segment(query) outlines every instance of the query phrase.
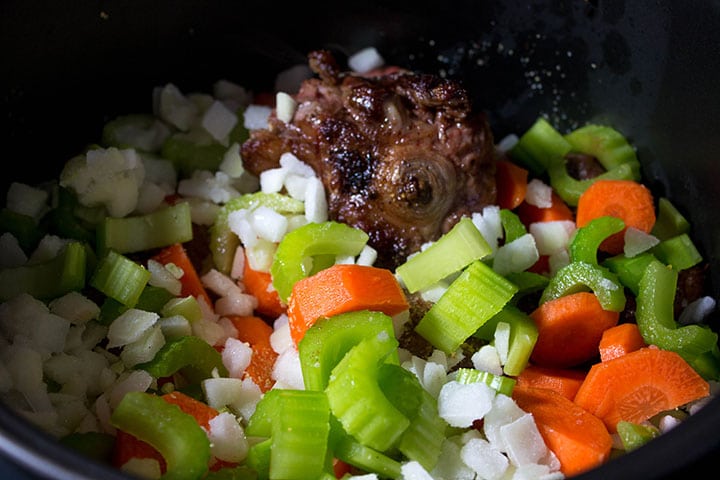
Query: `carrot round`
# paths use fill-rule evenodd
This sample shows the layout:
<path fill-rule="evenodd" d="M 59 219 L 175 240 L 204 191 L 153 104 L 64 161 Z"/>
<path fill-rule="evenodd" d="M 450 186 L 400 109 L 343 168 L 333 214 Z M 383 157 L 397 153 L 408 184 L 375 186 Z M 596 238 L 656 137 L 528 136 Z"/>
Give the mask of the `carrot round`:
<path fill-rule="evenodd" d="M 271 319 L 275 319 L 286 311 L 286 307 L 283 305 L 277 292 L 272 286 L 272 275 L 268 272 L 263 272 L 252 269 L 246 256 L 244 264 L 243 277 L 243 284 L 247 293 L 258 299 L 258 305 L 255 310 L 259 314 L 267 317 Z"/>
<path fill-rule="evenodd" d="M 561 368 L 544 367 L 536 365 L 528 365 L 516 378 L 516 385 L 539 388 L 544 388 L 552 390 L 562 395 L 570 400 L 573 400 L 577 391 L 585 378 L 585 372 L 577 369 Z"/>
<path fill-rule="evenodd" d="M 291 335 L 296 345 L 300 342 L 308 328 L 320 317 L 328 317 L 347 312 L 363 310 L 379 311 L 391 316 L 395 315 L 409 308 L 405 295 L 392 272 L 382 268 L 352 264 L 336 264 L 313 275 L 300 280 L 294 284 L 288 304 L 288 315 Z"/>
<path fill-rule="evenodd" d="M 249 344 L 253 351 L 250 362 L 245 371 L 245 375 L 253 380 L 259 387 L 262 392 L 266 392 L 272 388 L 275 382 L 272 376 L 274 365 L 279 354 L 273 349 L 270 341 L 270 337 L 273 332 L 273 328 L 260 317 L 252 316 L 228 316 L 228 317 L 238 332 L 237 339 Z"/>
<path fill-rule="evenodd" d="M 183 245 L 179 243 L 177 243 L 164 248 L 154 255 L 152 259 L 164 265 L 172 263 L 181 269 L 184 273 L 180 279 L 181 285 L 181 295 L 184 296 L 192 295 L 194 297 L 200 297 L 204 298 L 209 306 L 213 305 L 209 296 L 199 277 L 197 270 L 191 261 Z"/>
<path fill-rule="evenodd" d="M 531 361 L 537 365 L 563 368 L 576 366 L 592 359 L 598 355 L 598 346 L 603 333 L 606 329 L 616 325 L 619 320 L 619 313 L 604 310 L 596 296 L 590 292 L 578 292 L 547 301 L 530 314 L 538 329 L 538 339 L 531 355 Z"/>
<path fill-rule="evenodd" d="M 517 384 L 513 390 L 512 397 L 521 409 L 532 414 L 539 431 L 547 446 L 557 457 L 561 466 L 561 472 L 567 476 L 572 476 L 596 467 L 608 460 L 613 443 L 611 435 L 601 420 L 562 395 L 549 389 L 524 386 Z"/>
<path fill-rule="evenodd" d="M 517 207 L 516 212 L 518 216 L 527 227 L 532 223 L 539 222 L 567 220 L 571 222 L 575 220 L 574 214 L 570 208 L 554 190 L 551 197 L 552 201 L 551 207 L 541 208 L 530 204 L 524 201 Z"/>
<path fill-rule="evenodd" d="M 528 171 L 514 163 L 507 160 L 497 160 L 495 177 L 497 189 L 497 203 L 500 208 L 504 208 L 512 210 L 522 203 L 525 198 L 527 192 L 528 178 Z"/>
<path fill-rule="evenodd" d="M 636 323 L 623 323 L 610 328 L 603 332 L 599 345 L 600 361 L 607 361 L 625 354 L 647 346 Z"/>
<path fill-rule="evenodd" d="M 589 371 L 574 400 L 576 404 L 601 418 L 609 430 L 614 433 L 618 422 L 622 420 L 634 423 L 640 423 L 663 411 L 673 409 L 709 395 L 709 384 L 677 353 L 649 346 L 607 361 L 594 364 Z"/>
<path fill-rule="evenodd" d="M 600 246 L 601 250 L 614 255 L 622 253 L 624 244 L 624 232 L 629 227 L 634 227 L 649 234 L 656 221 L 653 197 L 649 189 L 640 183 L 630 180 L 597 180 L 591 184 L 579 198 L 576 213 L 576 223 L 578 227 L 586 226 L 593 219 L 604 216 L 612 216 L 622 219 L 625 224 L 625 229 L 605 239 Z"/>

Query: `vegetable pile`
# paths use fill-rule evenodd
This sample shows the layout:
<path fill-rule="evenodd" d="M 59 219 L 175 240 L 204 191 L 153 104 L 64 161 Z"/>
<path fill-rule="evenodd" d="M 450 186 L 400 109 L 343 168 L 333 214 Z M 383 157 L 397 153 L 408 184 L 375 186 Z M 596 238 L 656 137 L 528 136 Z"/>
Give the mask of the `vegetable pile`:
<path fill-rule="evenodd" d="M 690 237 L 691 225 L 667 198 L 655 196 L 643 183 L 634 147 L 611 126 L 589 124 L 563 135 L 542 117 L 519 137 L 511 136 L 496 145 L 497 204 L 460 219 L 447 234 L 427 244 L 394 271 L 373 266 L 376 255 L 364 231 L 328 219 L 324 188 L 310 167 L 286 152 L 279 167 L 255 177 L 244 170 L 239 148 L 251 129 L 265 128 L 269 114 L 292 121 L 292 85 L 267 104 L 232 81 L 220 80 L 211 93 L 184 93 L 172 83 L 155 89 L 153 114 L 124 115 L 106 123 L 100 141 L 66 162 L 58 179 L 37 185 L 12 182 L 0 218 L 0 399 L 34 424 L 95 459 L 144 478 L 323 479 L 339 478 L 468 479 L 559 479 L 598 467 L 614 456 L 644 445 L 705 405 L 720 378 L 720 352 L 716 333 L 703 322 L 716 303 L 703 289 L 690 289 L 707 265 Z M 357 69 L 371 70 L 383 64 L 372 48 L 351 58 Z M 577 174 L 580 164 L 594 167 L 595 174 Z"/>

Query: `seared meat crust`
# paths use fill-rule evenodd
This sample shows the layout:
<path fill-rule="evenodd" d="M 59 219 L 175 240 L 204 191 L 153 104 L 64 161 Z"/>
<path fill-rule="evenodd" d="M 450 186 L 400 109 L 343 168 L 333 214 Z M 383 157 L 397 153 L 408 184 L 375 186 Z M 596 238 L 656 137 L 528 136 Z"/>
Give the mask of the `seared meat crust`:
<path fill-rule="evenodd" d="M 246 169 L 256 174 L 270 168 L 278 168 L 281 154 L 291 152 L 314 169 L 325 185 L 330 218 L 361 228 L 369 234 L 371 246 L 378 250 L 377 266 L 394 268 L 426 242 L 434 240 L 447 231 L 462 217 L 494 203 L 496 196 L 494 173 L 493 136 L 484 114 L 472 111 L 467 93 L 458 82 L 431 75 L 398 70 L 373 76 L 363 76 L 341 71 L 331 54 L 325 50 L 309 53 L 309 65 L 318 76 L 304 82 L 295 98 L 299 105 L 291 122 L 287 124 L 271 114 L 268 130 L 255 130 L 241 148 Z"/>

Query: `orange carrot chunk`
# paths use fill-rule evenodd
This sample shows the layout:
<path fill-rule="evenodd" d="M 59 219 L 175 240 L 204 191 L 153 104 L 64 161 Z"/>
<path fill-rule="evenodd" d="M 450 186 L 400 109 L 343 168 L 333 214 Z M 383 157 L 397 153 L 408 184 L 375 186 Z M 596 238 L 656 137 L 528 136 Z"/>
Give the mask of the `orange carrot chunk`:
<path fill-rule="evenodd" d="M 649 234 L 656 221 L 656 216 L 654 208 L 653 197 L 649 189 L 640 183 L 630 180 L 597 180 L 580 196 L 577 207 L 576 216 L 576 223 L 579 228 L 588 224 L 593 219 L 604 216 L 610 216 L 622 219 L 625 223 L 625 229 L 605 239 L 599 247 L 602 251 L 615 255 L 623 252 L 624 242 L 624 233 L 627 228 L 634 227 Z"/>
<path fill-rule="evenodd" d="M 283 305 L 277 292 L 272 286 L 272 275 L 268 272 L 263 272 L 252 269 L 246 256 L 243 271 L 243 284 L 247 293 L 258 299 L 258 305 L 255 310 L 259 314 L 274 319 L 287 311 L 284 305 Z"/>
<path fill-rule="evenodd" d="M 379 311 L 391 316 L 395 315 L 409 308 L 405 295 L 393 274 L 390 270 L 375 267 L 352 264 L 337 264 L 295 283 L 288 304 L 288 319 L 292 338 L 297 345 L 303 337 L 308 328 L 319 318 L 328 317 L 347 312 L 364 310 Z"/>
<path fill-rule="evenodd" d="M 647 346 L 636 323 L 624 323 L 610 328 L 603 332 L 599 345 L 600 360 L 604 362 Z"/>
<path fill-rule="evenodd" d="M 180 280 L 182 286 L 181 293 L 182 296 L 192 295 L 194 297 L 200 297 L 204 298 L 209 306 L 213 306 L 210 297 L 202 283 L 195 267 L 192 263 L 183 245 L 177 243 L 164 248 L 152 257 L 152 259 L 164 265 L 172 263 L 181 269 L 184 273 Z"/>
<path fill-rule="evenodd" d="M 253 351 L 250 362 L 245 371 L 245 375 L 250 378 L 259 386 L 261 391 L 265 392 L 271 389 L 276 381 L 272 377 L 273 367 L 279 354 L 273 349 L 270 341 L 270 337 L 273 332 L 273 328 L 260 317 L 252 316 L 228 316 L 228 317 L 238 332 L 237 338 L 241 341 L 248 343 Z"/>
<path fill-rule="evenodd" d="M 585 378 L 585 372 L 577 369 L 544 367 L 536 365 L 528 365 L 516 378 L 517 385 L 539 388 L 544 388 L 552 390 L 562 395 L 572 401 L 576 393 Z"/>
<path fill-rule="evenodd" d="M 665 410 L 673 409 L 709 395 L 709 385 L 681 356 L 674 352 L 663 350 L 653 346 L 648 346 L 607 361 L 594 364 L 589 371 L 574 400 L 576 404 L 601 418 L 609 430 L 614 433 L 618 422 L 622 420 L 634 423 L 640 423 Z"/>
<path fill-rule="evenodd" d="M 611 435 L 601 420 L 562 395 L 549 389 L 524 386 L 517 384 L 513 391 L 512 396 L 520 408 L 532 414 L 540 433 L 549 449 L 555 454 L 561 464 L 561 472 L 567 476 L 572 476 L 596 467 L 608 460 L 613 443 Z"/>
<path fill-rule="evenodd" d="M 514 163 L 506 160 L 498 160 L 496 163 L 496 171 L 495 175 L 497 188 L 497 204 L 502 208 L 512 210 L 522 203 L 526 196 L 528 180 L 528 171 Z"/>
<path fill-rule="evenodd" d="M 557 193 L 553 190 L 552 195 L 552 206 L 545 208 L 541 208 L 530 204 L 524 201 L 517 207 L 516 212 L 518 216 L 527 227 L 532 223 L 539 222 L 569 220 L 567 221 L 575 221 L 573 213 L 566 203 L 561 199 Z"/>
<path fill-rule="evenodd" d="M 564 368 L 576 366 L 592 359 L 598 355 L 598 346 L 603 333 L 606 329 L 616 325 L 619 320 L 619 313 L 603 309 L 595 294 L 588 292 L 578 292 L 545 302 L 530 314 L 538 329 L 538 339 L 531 355 L 531 361 L 537 365 Z"/>

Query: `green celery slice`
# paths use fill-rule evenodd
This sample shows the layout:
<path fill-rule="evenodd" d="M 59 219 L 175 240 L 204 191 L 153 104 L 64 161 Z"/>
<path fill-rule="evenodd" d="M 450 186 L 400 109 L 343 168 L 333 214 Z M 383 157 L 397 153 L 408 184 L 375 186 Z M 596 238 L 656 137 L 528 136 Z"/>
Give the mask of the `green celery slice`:
<path fill-rule="evenodd" d="M 326 464 L 326 455 L 328 446 L 330 409 L 326 395 L 322 392 L 299 390 L 282 390 L 276 399 L 277 409 L 272 425 L 272 444 L 269 469 L 269 479 L 299 479 L 317 478 L 324 472 Z"/>
<path fill-rule="evenodd" d="M 578 261 L 597 266 L 598 264 L 597 255 L 600 244 L 608 237 L 623 230 L 625 224 L 623 220 L 619 218 L 610 216 L 604 216 L 593 219 L 586 225 L 577 229 L 574 234 L 569 246 L 570 257 L 571 261 Z"/>
<path fill-rule="evenodd" d="M 168 317 L 176 315 L 181 315 L 189 321 L 189 322 L 198 321 L 202 318 L 202 310 L 195 296 L 189 295 L 185 297 L 175 297 L 170 299 L 163 305 L 159 311 L 163 317 Z"/>
<path fill-rule="evenodd" d="M 650 250 L 656 257 L 657 259 L 679 271 L 687 269 L 700 263 L 703 259 L 689 235 L 685 233 L 662 241 Z"/>
<path fill-rule="evenodd" d="M 464 216 L 454 227 L 426 249 L 414 255 L 396 269 L 396 273 L 401 279 L 409 292 L 414 293 L 432 285 L 452 274 L 461 270 L 471 263 L 488 255 L 493 251 L 470 218 Z"/>
<path fill-rule="evenodd" d="M 541 173 L 556 164 L 562 163 L 565 155 L 571 151 L 572 147 L 562 134 L 555 129 L 545 118 L 540 117 L 535 122 L 519 139 L 518 143 L 510 152 L 510 156 L 514 158 L 517 157 L 521 160 L 526 157 L 533 159 L 529 163 L 533 166 L 532 170 L 537 174 Z"/>
<path fill-rule="evenodd" d="M 658 200 L 657 217 L 651 233 L 660 240 L 665 240 L 676 236 L 682 234 L 690 232 L 690 223 L 674 205 L 666 197 L 660 197 Z"/>
<path fill-rule="evenodd" d="M 135 306 L 138 309 L 157 313 L 159 314 L 168 301 L 174 298 L 174 295 L 164 288 L 150 285 L 146 285 L 141 294 Z M 101 306 L 98 322 L 104 325 L 109 325 L 112 321 L 130 308 L 113 298 L 107 297 Z"/>
<path fill-rule="evenodd" d="M 182 177 L 189 177 L 196 170 L 204 170 L 217 171 L 224 157 L 227 148 L 202 130 L 197 130 L 186 133 L 181 132 L 171 135 L 163 144 L 161 151 L 161 156 L 173 162 Z"/>
<path fill-rule="evenodd" d="M 30 265 L 24 265 L 0 270 L 0 301 L 5 301 L 22 293 L 27 293 L 39 299 L 48 300 L 61 296 L 71 291 L 79 291 L 85 286 L 86 274 L 86 249 L 81 243 L 73 241 L 64 246 L 54 258 L 41 263 Z"/>
<path fill-rule="evenodd" d="M 230 229 L 228 222 L 228 216 L 231 212 L 244 209 L 253 209 L 261 205 L 266 206 L 282 214 L 300 214 L 304 212 L 304 203 L 287 195 L 276 193 L 255 192 L 231 199 L 221 207 L 213 224 L 210 229 L 210 248 L 215 267 L 223 273 L 229 273 L 231 268 L 235 252 L 240 242 L 238 237 Z"/>
<path fill-rule="evenodd" d="M 513 376 L 519 375 L 528 363 L 529 359 L 538 337 L 538 330 L 534 321 L 524 312 L 513 305 L 508 304 L 475 333 L 476 337 L 492 342 L 498 323 L 503 322 L 510 325 L 510 334 L 507 359 L 503 368 L 506 375 Z"/>
<path fill-rule="evenodd" d="M 582 153 L 594 156 L 603 166 L 606 170 L 610 170 L 620 165 L 630 162 L 637 162 L 637 158 L 635 150 L 621 133 L 609 126 L 593 124 L 589 124 L 574 130 L 564 137 L 572 147 L 573 151 Z"/>
<path fill-rule="evenodd" d="M 257 473 L 257 480 L 269 480 L 269 473 L 272 444 L 272 438 L 268 438 L 258 443 L 256 443 L 250 446 L 245 462 L 251 468 Z"/>
<path fill-rule="evenodd" d="M 519 238 L 527 233 L 527 229 L 515 212 L 505 208 L 499 210 L 500 218 L 504 232 L 504 243 L 509 243 L 518 238 Z"/>
<path fill-rule="evenodd" d="M 166 207 L 150 214 L 131 217 L 118 218 L 106 217 L 97 230 L 97 243 L 99 252 L 105 252 L 108 248 L 122 254 L 149 250 L 166 246 L 176 243 L 183 243 L 193 239 L 193 235 L 190 208 L 188 202 L 181 202 L 172 206 Z"/>
<path fill-rule="evenodd" d="M 348 464 L 367 472 L 375 473 L 383 478 L 399 478 L 401 474 L 401 467 L 400 462 L 379 451 L 360 443 L 345 432 L 334 417 L 331 417 L 331 437 L 335 438 L 331 441 L 333 446 L 332 452 L 334 456 Z"/>
<path fill-rule="evenodd" d="M 623 287 L 615 275 L 606 268 L 579 261 L 569 264 L 560 269 L 551 279 L 541 296 L 540 300 L 541 304 L 556 298 L 581 291 L 591 290 L 597 297 L 604 310 L 620 312 L 624 309 L 626 299 Z"/>
<path fill-rule="evenodd" d="M 489 372 L 479 370 L 470 368 L 458 368 L 456 375 L 456 380 L 458 383 L 467 384 L 482 382 L 498 392 L 510 397 L 516 383 L 515 379 L 502 375 L 496 375 Z"/>
<path fill-rule="evenodd" d="M 34 218 L 20 213 L 15 212 L 3 207 L 0 211 L 0 232 L 10 232 L 17 240 L 24 252 L 28 253 L 35 249 L 45 233 L 41 226 L 38 225 Z"/>
<path fill-rule="evenodd" d="M 256 470 L 247 465 L 242 465 L 235 467 L 224 467 L 215 471 L 211 471 L 205 476 L 203 480 L 259 480 L 259 476 Z"/>
<path fill-rule="evenodd" d="M 549 278 L 544 275 L 527 271 L 520 272 L 512 272 L 504 276 L 519 289 L 511 301 L 511 303 L 515 304 L 524 296 L 543 290 L 549 282 Z"/>
<path fill-rule="evenodd" d="M 63 187 L 58 187 L 58 194 L 57 206 L 49 212 L 46 216 L 49 229 L 57 233 L 60 237 L 74 239 L 89 244 L 93 244 L 96 240 L 96 235 L 92 227 L 90 227 L 75 214 L 79 204 L 74 193 L 68 189 Z"/>
<path fill-rule="evenodd" d="M 181 479 L 202 478 L 207 471 L 210 458 L 210 443 L 205 432 L 191 415 L 185 413 L 177 406 L 169 403 L 157 396 L 142 392 L 129 392 L 122 399 L 112 414 L 111 421 L 115 427 L 126 432 L 151 445 L 162 454 L 167 466 L 163 479 Z"/>
<path fill-rule="evenodd" d="M 340 422 L 344 430 L 362 444 L 379 451 L 384 452 L 394 445 L 411 422 L 385 397 L 378 384 L 378 369 L 388 356 L 397 349 L 398 343 L 395 338 L 384 334 L 380 334 L 366 338 L 349 350 L 333 370 L 325 390 L 332 413 Z"/>
<path fill-rule="evenodd" d="M 381 389 L 390 402 L 394 405 L 410 420 L 410 424 L 400 438 L 397 449 L 408 458 L 419 462 L 426 471 L 431 471 L 436 465 L 442 450 L 442 444 L 445 438 L 446 422 L 438 415 L 437 400 L 424 389 L 415 375 L 399 365 L 385 364 L 380 367 L 378 374 L 378 383 Z"/>
<path fill-rule="evenodd" d="M 651 440 L 659 435 L 660 433 L 655 427 L 648 425 L 643 425 L 622 420 L 617 423 L 617 432 L 623 445 L 625 451 L 628 452 L 636 449 L 644 445 Z"/>
<path fill-rule="evenodd" d="M 288 233 L 278 245 L 271 267 L 273 285 L 282 300 L 286 302 L 289 298 L 294 284 L 299 280 L 308 276 L 312 269 L 307 266 L 306 259 L 313 256 L 330 254 L 337 255 L 358 255 L 365 246 L 369 238 L 367 234 L 361 230 L 339 222 L 328 221 L 321 223 L 310 223 L 300 227 Z"/>
<path fill-rule="evenodd" d="M 641 334 L 647 344 L 655 345 L 662 349 L 674 351 L 684 358 L 704 378 L 717 380 L 720 376 L 720 352 L 718 352 L 718 334 L 714 332 L 706 325 L 693 324 L 680 327 L 674 319 L 674 300 L 676 292 L 678 274 L 676 270 L 665 265 L 658 260 L 654 260 L 648 266 L 640 282 L 636 311 L 636 321 Z"/>
<path fill-rule="evenodd" d="M 109 250 L 104 257 L 100 259 L 90 280 L 90 285 L 109 297 L 114 299 L 128 307 L 132 307 L 136 305 L 152 274 L 147 269 L 113 250 Z"/>
<path fill-rule="evenodd" d="M 607 268 L 617 276 L 620 282 L 632 292 L 637 297 L 639 290 L 639 283 L 647 267 L 653 260 L 657 260 L 655 256 L 647 251 L 633 257 L 627 257 L 623 254 L 607 258 L 603 260 L 602 265 Z"/>
<path fill-rule="evenodd" d="M 282 389 L 271 389 L 264 393 L 257 405 L 255 410 L 249 419 L 245 431 L 247 436 L 270 438 L 272 434 L 272 426 L 274 419 L 278 411 L 278 398 Z"/>
<path fill-rule="evenodd" d="M 509 281 L 496 273 L 486 264 L 479 260 L 469 265 L 463 272 L 448 288 L 442 296 L 426 313 L 415 328 L 417 332 L 437 348 L 449 354 L 454 352 L 462 343 L 505 306 L 517 291 L 517 287 Z"/>
<path fill-rule="evenodd" d="M 356 311 L 320 319 L 308 330 L 298 346 L 301 367 L 306 390 L 324 390 L 327 385 L 331 372 L 349 350 L 366 338 L 379 335 L 394 336 L 392 318 L 380 312 L 362 311 Z M 399 364 L 398 352 L 394 351 L 389 354 L 386 361 Z"/>
<path fill-rule="evenodd" d="M 156 354 L 153 360 L 135 366 L 136 369 L 141 369 L 146 371 L 155 378 L 169 377 L 179 371 L 191 382 L 197 383 L 212 376 L 214 369 L 221 376 L 227 376 L 228 372 L 223 363 L 221 354 L 204 340 L 195 336 L 185 336 L 167 340 L 163 346 Z"/>
<path fill-rule="evenodd" d="M 570 206 L 574 207 L 577 206 L 579 199 L 583 192 L 593 183 L 598 180 L 639 180 L 641 167 L 639 161 L 629 161 L 613 168 L 595 177 L 578 181 L 569 174 L 565 162 L 548 167 L 548 173 L 551 185 L 562 199 Z"/>

